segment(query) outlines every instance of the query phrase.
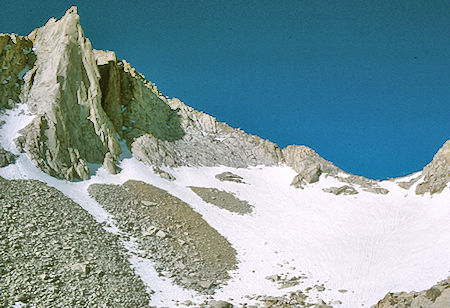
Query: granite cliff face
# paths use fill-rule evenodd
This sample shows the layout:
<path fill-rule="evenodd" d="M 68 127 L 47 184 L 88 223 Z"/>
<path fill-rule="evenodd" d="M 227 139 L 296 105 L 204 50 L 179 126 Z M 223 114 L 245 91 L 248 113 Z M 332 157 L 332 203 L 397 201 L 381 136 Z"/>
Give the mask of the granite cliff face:
<path fill-rule="evenodd" d="M 417 185 L 415 190 L 416 194 L 423 194 L 429 192 L 430 194 L 439 193 L 445 188 L 450 181 L 450 140 L 448 140 L 443 146 L 436 154 L 433 159 L 423 170 L 422 176 L 423 178 L 423 182 Z"/>
<path fill-rule="evenodd" d="M 12 34 L 0 34 L 0 109 L 5 108 L 12 108 L 19 99 L 20 91 L 23 84 L 24 83 L 23 78 L 25 74 L 34 64 L 35 60 L 35 56 L 32 50 L 33 44 L 29 38 Z"/>
<path fill-rule="evenodd" d="M 303 188 L 309 184 L 317 182 L 322 175 L 334 177 L 357 192 L 358 187 L 368 192 L 386 194 L 387 190 L 379 187 L 377 181 L 347 174 L 306 146 L 291 146 L 281 149 L 274 143 L 233 128 L 209 115 L 195 110 L 175 98 L 169 99 L 160 92 L 157 87 L 124 60 L 119 60 L 112 51 L 93 50 L 90 41 L 84 37 L 77 12 L 74 6 L 59 20 L 50 19 L 46 25 L 33 31 L 27 38 L 14 35 L 0 35 L 2 69 L 0 75 L 2 82 L 0 94 L 0 108 L 12 106 L 19 101 L 27 103 L 35 118 L 21 131 L 22 135 L 16 141 L 18 149 L 25 152 L 39 168 L 51 175 L 69 180 L 90 178 L 89 164 L 102 164 L 111 174 L 118 171 L 117 164 L 122 150 L 119 142 L 123 141 L 137 159 L 156 168 L 163 166 L 173 167 L 184 166 L 215 166 L 244 167 L 262 165 L 268 166 L 285 164 L 293 168 L 298 174 L 293 180 L 291 185 L 297 188 Z M 417 194 L 441 192 L 449 181 L 448 142 L 424 170 L 423 181 L 416 188 Z M 341 191 L 341 187 L 337 187 L 326 192 Z"/>
<path fill-rule="evenodd" d="M 18 146 L 26 152 L 37 166 L 51 175 L 72 180 L 76 178 L 87 179 L 89 175 L 89 169 L 86 163 L 102 163 L 106 153 L 110 153 L 113 158 L 117 157 L 121 151 L 114 127 L 101 106 L 101 90 L 99 84 L 100 77 L 90 43 L 83 35 L 76 9 L 72 7 L 60 21 L 50 19 L 44 27 L 35 30 L 28 36 L 32 41 L 37 60 L 33 68 L 26 74 L 22 94 L 22 101 L 27 103 L 31 111 L 36 115 L 30 124 L 21 131 L 23 136 L 18 139 Z"/>

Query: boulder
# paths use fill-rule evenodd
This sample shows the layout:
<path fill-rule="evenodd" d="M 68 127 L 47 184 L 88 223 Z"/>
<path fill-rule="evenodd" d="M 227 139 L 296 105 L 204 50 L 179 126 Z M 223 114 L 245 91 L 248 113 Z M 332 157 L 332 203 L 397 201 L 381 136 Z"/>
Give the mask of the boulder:
<path fill-rule="evenodd" d="M 222 300 L 212 300 L 208 302 L 208 305 L 212 308 L 231 308 L 234 306 L 230 303 Z"/>
<path fill-rule="evenodd" d="M 231 172 L 225 172 L 215 175 L 215 178 L 221 181 L 226 181 L 240 183 L 245 183 L 242 177 Z"/>
<path fill-rule="evenodd" d="M 358 194 L 358 191 L 354 188 L 350 186 L 346 185 L 339 187 L 333 187 L 321 189 L 325 192 L 330 193 L 337 195 L 342 195 L 340 194 L 347 195 L 353 195 Z"/>
<path fill-rule="evenodd" d="M 341 170 L 328 161 L 319 156 L 315 151 L 305 146 L 290 145 L 282 150 L 284 162 L 295 170 L 298 174 L 292 181 L 291 185 L 297 188 L 302 188 L 308 184 L 317 182 L 321 174 L 331 175 L 333 176 L 339 173 Z"/>
<path fill-rule="evenodd" d="M 2 148 L 0 148 L 0 168 L 14 163 L 17 156 L 6 150 Z"/>

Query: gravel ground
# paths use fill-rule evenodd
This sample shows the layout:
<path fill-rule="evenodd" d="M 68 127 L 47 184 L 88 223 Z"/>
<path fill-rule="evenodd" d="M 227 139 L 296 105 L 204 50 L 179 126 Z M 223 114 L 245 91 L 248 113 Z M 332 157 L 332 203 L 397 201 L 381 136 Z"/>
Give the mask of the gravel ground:
<path fill-rule="evenodd" d="M 117 237 L 109 233 L 78 205 L 57 190 L 38 181 L 20 180 L 9 181 L 0 177 L 0 307 L 7 307 L 19 302 L 35 307 L 148 307 L 149 297 L 142 282 L 131 269 L 123 248 Z"/>
<path fill-rule="evenodd" d="M 193 289 L 204 294 L 214 294 L 215 290 L 229 278 L 228 271 L 237 268 L 236 251 L 227 240 L 214 229 L 197 213 L 186 203 L 165 191 L 154 186 L 143 182 L 130 180 L 122 185 L 96 184 L 91 185 L 88 189 L 90 195 L 115 217 L 118 227 L 135 238 L 140 250 L 144 251 L 144 257 L 151 259 L 157 264 L 156 269 L 161 275 L 172 278 L 174 282 L 184 287 Z"/>
<path fill-rule="evenodd" d="M 239 199 L 233 194 L 229 192 L 216 189 L 217 188 L 212 188 L 198 187 L 190 186 L 189 188 L 197 194 L 204 201 L 226 210 L 243 215 L 252 213 L 254 207 L 247 202 Z"/>

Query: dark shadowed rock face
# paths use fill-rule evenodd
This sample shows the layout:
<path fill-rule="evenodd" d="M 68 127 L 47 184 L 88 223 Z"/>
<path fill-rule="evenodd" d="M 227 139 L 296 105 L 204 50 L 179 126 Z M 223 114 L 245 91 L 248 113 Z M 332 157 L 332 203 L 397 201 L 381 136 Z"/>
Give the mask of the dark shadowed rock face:
<path fill-rule="evenodd" d="M 32 50 L 33 44 L 29 38 L 12 34 L 0 34 L 0 110 L 3 108 L 11 108 L 18 102 L 22 87 L 24 83 L 24 75 L 29 69 L 33 67 L 36 58 Z"/>
<path fill-rule="evenodd" d="M 17 156 L 8 151 L 7 151 L 2 148 L 0 148 L 0 168 L 8 165 L 14 163 Z"/>

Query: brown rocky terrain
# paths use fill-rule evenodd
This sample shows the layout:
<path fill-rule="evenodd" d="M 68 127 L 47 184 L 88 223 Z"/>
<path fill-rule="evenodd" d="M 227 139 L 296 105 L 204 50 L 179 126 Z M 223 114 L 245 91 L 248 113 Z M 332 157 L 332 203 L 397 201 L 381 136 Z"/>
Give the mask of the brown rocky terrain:
<path fill-rule="evenodd" d="M 203 293 L 211 294 L 224 283 L 229 277 L 228 271 L 235 269 L 237 264 L 236 251 L 227 240 L 214 229 L 197 213 L 186 203 L 165 191 L 152 185 L 143 182 L 130 180 L 120 186 L 116 185 L 93 184 L 89 188 L 89 194 L 109 212 L 113 214 L 120 228 L 136 238 L 139 249 L 145 252 L 144 256 L 155 261 L 157 265 L 156 269 L 163 275 L 173 278 L 175 282 L 187 288 L 191 288 Z"/>

